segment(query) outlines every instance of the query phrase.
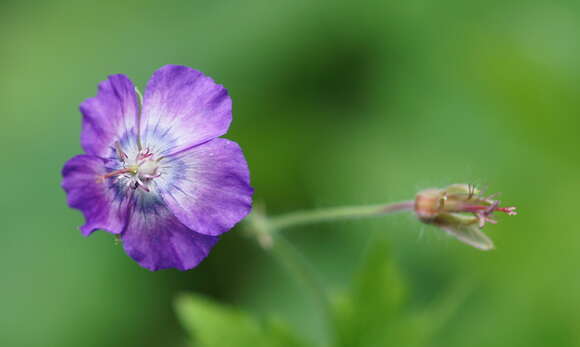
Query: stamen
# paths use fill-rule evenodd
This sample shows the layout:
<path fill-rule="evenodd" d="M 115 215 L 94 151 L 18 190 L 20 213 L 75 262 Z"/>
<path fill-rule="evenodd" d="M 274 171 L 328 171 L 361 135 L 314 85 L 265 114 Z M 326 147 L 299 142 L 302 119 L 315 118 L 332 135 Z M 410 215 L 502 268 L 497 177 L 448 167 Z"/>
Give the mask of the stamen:
<path fill-rule="evenodd" d="M 485 221 L 490 223 L 493 224 L 497 224 L 498 222 L 494 219 L 490 217 L 485 217 Z"/>
<path fill-rule="evenodd" d="M 486 222 L 493 224 L 497 224 L 497 221 L 492 218 L 488 216 L 483 214 L 480 214 L 476 216 L 479 218 L 479 224 L 480 228 L 482 228 L 484 227 Z"/>
<path fill-rule="evenodd" d="M 128 157 L 126 153 L 122 151 L 119 141 L 117 141 L 115 142 L 115 146 L 117 153 L 117 154 L 120 160 L 124 163 L 127 158 L 128 160 Z"/>
<path fill-rule="evenodd" d="M 143 97 L 141 93 L 137 87 L 135 87 L 135 93 L 137 96 L 138 103 L 138 107 L 136 119 L 137 137 L 137 146 L 140 151 L 142 149 L 141 136 L 140 138 L 141 132 L 141 123 L 142 113 Z"/>
<path fill-rule="evenodd" d="M 487 216 L 492 214 L 493 212 L 498 211 L 505 213 L 511 216 L 517 215 L 516 207 L 499 207 L 499 201 L 495 201 L 492 205 L 488 206 L 474 205 L 466 205 L 468 204 L 462 206 L 462 212 L 469 212 L 477 214 L 481 214 Z"/>
<path fill-rule="evenodd" d="M 123 168 L 125 169 L 116 170 L 103 175 L 97 177 L 97 183 L 103 183 L 107 177 L 108 178 L 118 176 L 127 173 L 132 173 L 136 170 L 129 168 Z"/>
<path fill-rule="evenodd" d="M 144 153 L 139 152 L 136 158 L 137 161 L 141 161 L 149 158 L 153 156 L 153 152 L 152 154 L 149 148 L 147 148 Z"/>
<path fill-rule="evenodd" d="M 499 206 L 499 204 L 500 202 L 496 200 L 495 202 L 494 200 L 491 206 L 490 205 L 486 212 L 486 215 L 489 215 L 493 213 Z"/>
<path fill-rule="evenodd" d="M 489 208 L 489 206 L 472 205 L 464 204 L 466 205 L 462 205 L 461 211 L 466 212 L 476 213 L 476 214 L 481 212 L 483 211 L 487 211 Z"/>

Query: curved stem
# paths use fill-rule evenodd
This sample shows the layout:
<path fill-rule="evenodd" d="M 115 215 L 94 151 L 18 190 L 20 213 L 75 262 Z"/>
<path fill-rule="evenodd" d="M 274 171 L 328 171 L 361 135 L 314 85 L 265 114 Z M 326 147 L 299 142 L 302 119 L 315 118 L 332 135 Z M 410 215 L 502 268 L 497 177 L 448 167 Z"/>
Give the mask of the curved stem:
<path fill-rule="evenodd" d="M 318 278 L 314 270 L 303 255 L 289 242 L 281 235 L 276 235 L 275 241 L 271 249 L 272 252 L 285 267 L 312 293 L 312 297 L 321 316 L 326 332 L 326 346 L 333 346 L 337 334 L 332 307 L 325 290 Z"/>
<path fill-rule="evenodd" d="M 248 231 L 254 235 L 260 245 L 277 259 L 295 278 L 306 290 L 310 292 L 313 300 L 319 312 L 326 331 L 326 340 L 325 346 L 332 346 L 337 335 L 332 312 L 332 308 L 326 292 L 323 286 L 319 281 L 313 268 L 304 256 L 289 242 L 279 233 L 274 235 L 275 230 L 263 210 L 259 205 L 254 210 L 247 220 L 249 227 Z"/>
<path fill-rule="evenodd" d="M 321 222 L 346 219 L 356 219 L 366 217 L 373 217 L 380 216 L 402 211 L 411 211 L 414 207 L 414 201 L 405 201 L 396 203 L 377 205 L 328 208 L 310 211 L 300 211 L 269 218 L 269 223 L 272 229 L 278 230 L 299 225 L 311 224 Z"/>
<path fill-rule="evenodd" d="M 397 203 L 378 205 L 328 208 L 310 211 L 300 211 L 274 217 L 267 217 L 262 209 L 258 206 L 247 219 L 250 229 L 264 249 L 271 251 L 278 259 L 311 293 L 322 316 L 327 332 L 327 345 L 333 346 L 337 333 L 331 303 L 324 288 L 320 283 L 312 267 L 300 252 L 277 231 L 294 226 L 337 220 L 380 216 L 402 211 L 409 211 L 414 209 L 414 201 L 406 201 Z"/>

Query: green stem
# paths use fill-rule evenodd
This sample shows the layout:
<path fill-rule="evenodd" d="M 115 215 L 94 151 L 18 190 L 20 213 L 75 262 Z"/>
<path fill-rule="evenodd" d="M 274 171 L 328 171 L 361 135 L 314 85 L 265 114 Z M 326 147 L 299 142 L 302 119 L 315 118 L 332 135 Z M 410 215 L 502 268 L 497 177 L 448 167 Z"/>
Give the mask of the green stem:
<path fill-rule="evenodd" d="M 318 279 L 317 275 L 312 267 L 304 256 L 289 242 L 281 235 L 276 235 L 275 240 L 271 251 L 286 268 L 301 282 L 304 287 L 312 293 L 312 297 L 315 302 L 316 307 L 322 319 L 326 333 L 326 337 L 325 346 L 333 346 L 337 335 L 332 307 L 327 294 L 324 288 Z"/>
<path fill-rule="evenodd" d="M 257 207 L 247 219 L 254 234 L 264 249 L 271 251 L 278 259 L 303 285 L 306 289 L 310 291 L 322 316 L 327 332 L 327 344 L 332 346 L 337 335 L 332 307 L 330 301 L 324 288 L 319 281 L 314 270 L 303 255 L 277 231 L 295 226 L 338 220 L 380 216 L 402 211 L 409 211 L 414 209 L 414 201 L 406 201 L 390 204 L 349 207 L 339 207 L 322 209 L 310 211 L 300 211 L 274 217 L 267 217 L 262 209 Z"/>
<path fill-rule="evenodd" d="M 295 226 L 330 221 L 348 219 L 356 219 L 366 217 L 373 217 L 380 216 L 402 211 L 408 211 L 414 208 L 414 201 L 406 201 L 397 203 L 378 205 L 328 208 L 310 211 L 300 211 L 269 218 L 269 224 L 273 230 L 279 230 Z"/>

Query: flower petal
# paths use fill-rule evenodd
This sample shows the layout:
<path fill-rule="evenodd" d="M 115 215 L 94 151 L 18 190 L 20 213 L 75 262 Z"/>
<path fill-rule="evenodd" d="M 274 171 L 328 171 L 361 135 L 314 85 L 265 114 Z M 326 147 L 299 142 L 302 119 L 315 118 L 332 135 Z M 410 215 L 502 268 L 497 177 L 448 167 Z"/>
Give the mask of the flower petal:
<path fill-rule="evenodd" d="M 126 253 L 143 267 L 153 271 L 169 268 L 176 268 L 183 271 L 188 270 L 198 265 L 208 254 L 220 238 L 196 233 L 185 226 L 174 216 L 160 200 L 149 202 L 139 201 L 139 197 L 145 197 L 144 193 L 136 195 L 135 209 L 130 218 L 126 229 L 121 237 Z"/>
<path fill-rule="evenodd" d="M 103 81 L 99 84 L 97 96 L 86 100 L 80 105 L 80 110 L 83 115 L 83 129 L 81 135 L 81 144 L 86 153 L 97 156 L 106 157 L 110 154 L 115 142 L 120 140 L 124 137 L 130 136 L 134 144 L 137 137 L 137 120 L 139 109 L 139 103 L 134 86 L 127 76 L 120 74 L 109 76 L 107 80 Z"/>
<path fill-rule="evenodd" d="M 146 87 L 140 129 L 144 147 L 159 148 L 161 155 L 168 155 L 191 147 L 225 134 L 231 122 L 231 100 L 225 88 L 217 84 L 209 77 L 198 71 L 185 66 L 166 65 L 155 72 Z M 160 138 L 165 139 L 165 143 L 157 143 Z M 166 139 L 168 133 L 172 139 Z"/>
<path fill-rule="evenodd" d="M 167 173 L 154 182 L 158 185 L 158 190 L 169 208 L 183 224 L 199 233 L 207 235 L 219 235 L 229 230 L 251 211 L 252 198 L 253 190 L 249 183 L 249 170 L 241 149 L 236 143 L 222 138 L 218 138 L 173 156 L 163 159 L 161 170 Z"/>
<path fill-rule="evenodd" d="M 79 228 L 86 237 L 99 228 L 115 234 L 121 233 L 125 226 L 127 218 L 127 204 L 129 200 L 122 195 L 116 194 L 114 187 L 107 182 L 101 183 L 97 183 L 98 176 L 103 175 L 106 171 L 104 159 L 98 157 L 87 155 L 78 155 L 69 160 L 65 165 L 62 171 L 63 178 L 62 185 L 67 194 L 68 205 L 73 208 L 78 209 L 84 214 L 87 223 Z"/>

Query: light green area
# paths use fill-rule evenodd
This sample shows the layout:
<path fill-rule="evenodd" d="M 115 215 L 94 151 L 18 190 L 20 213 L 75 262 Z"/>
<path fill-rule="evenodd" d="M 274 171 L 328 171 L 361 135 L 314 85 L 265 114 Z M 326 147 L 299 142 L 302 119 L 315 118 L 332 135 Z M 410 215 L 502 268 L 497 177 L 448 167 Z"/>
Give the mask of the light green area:
<path fill-rule="evenodd" d="M 474 183 L 502 193 L 502 202 L 518 206 L 520 216 L 501 216 L 499 225 L 485 227 L 497 247 L 493 252 L 479 252 L 417 222 L 410 214 L 302 227 L 284 232 L 289 241 L 306 254 L 329 293 L 348 293 L 372 240 L 388 239 L 388 266 L 402 282 L 400 310 L 416 312 L 427 306 L 445 307 L 446 295 L 457 283 L 467 283 L 472 292 L 444 319 L 426 313 L 420 327 L 432 327 L 424 342 L 415 333 L 393 332 L 391 345 L 402 346 L 425 342 L 435 347 L 492 346 L 580 346 L 580 251 L 578 226 L 580 97 L 580 3 L 576 1 L 317 1 L 298 0 L 281 2 L 265 1 L 1 1 L 0 6 L 0 166 L 2 230 L 0 234 L 0 346 L 182 346 L 188 334 L 179 324 L 172 304 L 179 293 L 192 292 L 255 317 L 277 317 L 299 341 L 321 341 L 325 333 L 311 298 L 274 259 L 236 231 L 226 234 L 207 260 L 193 272 L 148 272 L 132 262 L 109 234 L 99 232 L 86 239 L 75 229 L 83 222 L 79 212 L 68 209 L 60 185 L 60 169 L 66 160 L 79 152 L 80 102 L 96 94 L 96 84 L 112 73 L 126 73 L 142 89 L 153 71 L 166 63 L 184 64 L 201 70 L 228 88 L 234 102 L 234 122 L 227 137 L 240 143 L 249 162 L 257 198 L 271 214 L 329 206 L 357 206 L 412 199 L 418 190 L 458 183 Z M 372 330 L 384 322 L 385 329 L 395 329 L 387 298 L 384 303 L 345 304 L 345 312 L 368 307 L 386 312 L 373 314 Z M 345 318 L 343 331 L 360 331 L 360 326 Z M 220 330 L 225 337 L 235 329 L 226 324 Z"/>
<path fill-rule="evenodd" d="M 175 304 L 180 321 L 189 334 L 189 343 L 193 346 L 217 347 L 226 346 L 282 346 L 286 347 L 327 346 L 330 341 L 332 346 L 356 347 L 381 346 L 397 345 L 404 342 L 404 346 L 424 346 L 444 326 L 459 304 L 463 303 L 470 290 L 466 285 L 458 285 L 444 292 L 434 302 L 411 311 L 405 309 L 405 303 L 409 300 L 405 295 L 405 286 L 389 257 L 389 252 L 384 241 L 377 240 L 370 248 L 365 260 L 346 290 L 333 296 L 329 320 L 335 327 L 332 337 L 323 341 L 316 341 L 298 338 L 296 333 L 289 329 L 287 322 L 278 317 L 259 317 L 227 305 L 217 303 L 199 295 L 181 295 Z M 228 327 L 226 335 L 224 327 Z"/>

